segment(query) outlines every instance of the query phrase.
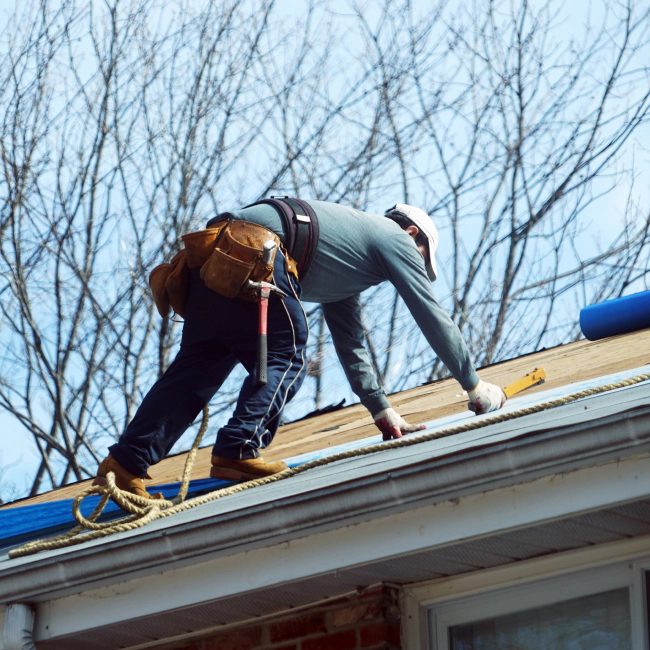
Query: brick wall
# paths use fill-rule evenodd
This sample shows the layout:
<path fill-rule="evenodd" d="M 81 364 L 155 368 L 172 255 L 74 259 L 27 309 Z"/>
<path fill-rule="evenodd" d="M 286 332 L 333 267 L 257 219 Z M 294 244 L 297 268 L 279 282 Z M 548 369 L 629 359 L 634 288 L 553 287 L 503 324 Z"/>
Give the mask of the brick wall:
<path fill-rule="evenodd" d="M 377 586 L 355 595 L 342 598 L 290 614 L 280 615 L 260 623 L 240 626 L 227 632 L 213 635 L 178 647 L 178 650 L 394 650 L 400 650 L 400 614 L 397 590 L 386 586 Z"/>

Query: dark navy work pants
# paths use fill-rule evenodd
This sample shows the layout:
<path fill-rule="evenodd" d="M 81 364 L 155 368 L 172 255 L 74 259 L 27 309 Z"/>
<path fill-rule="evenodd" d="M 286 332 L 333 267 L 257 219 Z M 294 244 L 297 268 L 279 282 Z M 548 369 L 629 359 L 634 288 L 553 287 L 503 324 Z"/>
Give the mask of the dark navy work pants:
<path fill-rule="evenodd" d="M 189 427 L 221 386 L 239 361 L 249 373 L 243 384 L 234 413 L 226 425 L 219 430 L 213 453 L 228 458 L 249 459 L 259 456 L 258 449 L 267 447 L 276 433 L 283 407 L 295 395 L 305 376 L 305 348 L 309 334 L 305 315 L 299 300 L 300 285 L 287 273 L 282 253 L 277 252 L 274 271 L 274 283 L 290 297 L 281 299 L 275 294 L 271 295 L 268 311 L 268 342 L 267 385 L 256 386 L 254 377 L 256 364 L 258 304 L 236 298 L 229 299 L 207 288 L 200 277 L 198 268 L 192 270 L 180 351 L 165 373 L 148 392 L 132 420 L 119 440 L 109 451 L 122 466 L 135 475 L 144 477 L 149 466 L 162 460 L 185 430 Z"/>

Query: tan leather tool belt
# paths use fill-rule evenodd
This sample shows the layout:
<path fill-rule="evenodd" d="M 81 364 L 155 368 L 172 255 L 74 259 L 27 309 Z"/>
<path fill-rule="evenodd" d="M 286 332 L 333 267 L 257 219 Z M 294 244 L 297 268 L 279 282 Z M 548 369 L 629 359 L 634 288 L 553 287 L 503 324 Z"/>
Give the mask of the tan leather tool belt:
<path fill-rule="evenodd" d="M 149 282 L 158 311 L 164 317 L 168 316 L 170 307 L 183 318 L 189 287 L 189 269 L 200 267 L 200 276 L 209 288 L 229 298 L 239 298 L 253 302 L 257 300 L 256 294 L 246 288 L 247 281 L 252 280 L 256 282 L 269 281 L 273 274 L 274 257 L 281 244 L 277 235 L 263 226 L 250 222 L 234 220 L 219 222 L 213 227 L 181 236 L 186 247 L 174 257 L 171 262 L 162 264 L 154 268 L 149 277 Z M 263 262 L 264 245 L 271 240 L 276 244 L 270 263 Z M 294 261 L 285 254 L 288 270 L 297 277 Z"/>

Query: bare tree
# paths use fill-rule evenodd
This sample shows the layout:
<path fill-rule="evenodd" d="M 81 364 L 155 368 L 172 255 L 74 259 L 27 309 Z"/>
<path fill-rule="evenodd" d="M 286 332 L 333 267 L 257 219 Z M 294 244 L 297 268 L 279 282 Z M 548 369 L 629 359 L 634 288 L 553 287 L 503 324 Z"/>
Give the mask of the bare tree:
<path fill-rule="evenodd" d="M 149 270 L 179 249 L 181 234 L 200 227 L 214 214 L 277 192 L 345 203 L 378 212 L 399 201 L 420 205 L 429 211 L 441 232 L 439 296 L 461 329 L 477 362 L 483 364 L 577 337 L 575 306 L 645 286 L 650 216 L 639 198 L 636 161 L 628 153 L 635 133 L 647 123 L 650 95 L 647 65 L 649 13 L 642 5 L 604 0 L 571 40 L 564 37 L 561 6 L 549 1 L 510 3 L 487 0 L 453 7 L 441 2 L 419 13 L 408 0 L 386 0 L 364 6 L 351 2 L 344 15 L 312 0 L 297 17 L 283 15 L 272 0 L 184 1 L 172 6 L 159 0 L 110 0 L 78 6 L 66 0 L 15 4 L 0 47 L 0 338 L 0 406 L 32 440 L 41 458 L 30 493 L 92 475 L 106 444 L 121 434 L 149 386 L 168 366 L 180 334 L 179 318 L 159 319 L 146 286 Z M 382 284 L 363 295 L 367 343 L 380 380 L 391 392 L 446 374 L 391 287 Z M 319 306 L 307 306 L 311 326 L 309 379 L 289 412 L 297 416 L 347 395 Z M 611 190 L 627 187 L 620 209 L 620 231 L 597 241 L 593 215 Z M 242 374 L 240 369 L 216 396 L 211 408 L 217 423 L 234 403 Z"/>

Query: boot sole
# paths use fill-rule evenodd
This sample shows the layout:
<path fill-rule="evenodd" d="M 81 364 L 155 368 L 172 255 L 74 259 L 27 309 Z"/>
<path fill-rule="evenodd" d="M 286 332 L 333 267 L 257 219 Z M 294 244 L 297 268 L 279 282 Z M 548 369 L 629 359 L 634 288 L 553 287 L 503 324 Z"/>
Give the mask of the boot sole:
<path fill-rule="evenodd" d="M 250 480 L 265 477 L 262 475 L 255 475 L 230 468 L 212 466 L 210 473 L 210 477 L 214 479 L 229 480 Z"/>

